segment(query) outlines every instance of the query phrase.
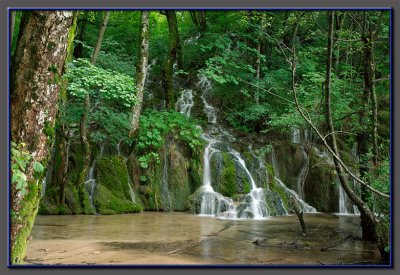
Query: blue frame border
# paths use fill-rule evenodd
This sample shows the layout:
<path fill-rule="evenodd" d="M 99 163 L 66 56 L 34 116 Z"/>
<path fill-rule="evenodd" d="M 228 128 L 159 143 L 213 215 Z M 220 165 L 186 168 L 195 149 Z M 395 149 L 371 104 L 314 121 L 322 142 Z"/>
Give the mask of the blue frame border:
<path fill-rule="evenodd" d="M 393 7 L 374 7 L 362 8 L 358 7 L 332 8 L 319 7 L 315 8 L 278 8 L 274 7 L 270 8 L 257 8 L 247 7 L 235 8 L 215 7 L 211 8 L 203 7 L 190 7 L 186 8 L 178 7 L 137 8 L 127 7 L 84 7 L 74 8 L 64 7 L 54 8 L 11 7 L 7 7 L 7 64 L 8 68 L 7 73 L 7 137 L 7 158 L 7 190 L 8 194 L 7 201 L 7 214 L 8 218 L 7 223 L 7 267 L 15 269 L 36 268 L 73 268 L 71 269 L 80 268 L 144 268 L 154 268 L 158 269 L 165 268 L 196 268 L 201 269 L 220 268 L 252 268 L 256 269 L 275 268 L 286 268 L 290 269 L 297 268 L 358 268 L 387 268 L 393 268 L 393 251 L 394 247 L 393 242 Z M 29 264 L 19 265 L 11 264 L 10 253 L 11 255 L 10 244 L 10 228 L 11 220 L 10 211 L 11 207 L 10 190 L 10 163 L 11 159 L 10 150 L 11 146 L 10 131 L 11 120 L 10 119 L 10 76 L 11 54 L 10 27 L 10 17 L 11 11 L 19 11 L 22 10 L 109 10 L 116 11 L 127 10 L 131 11 L 142 10 L 201 10 L 224 11 L 253 10 L 265 11 L 308 10 L 312 11 L 337 10 L 378 10 L 389 11 L 390 15 L 390 22 L 389 26 L 390 38 L 390 56 L 389 60 L 390 74 L 390 234 L 390 257 L 388 265 L 287 265 L 283 264 L 279 265 L 229 264 L 204 265 L 200 264 L 186 265 L 162 265 L 158 264 L 154 265 L 127 264 L 115 265 L 81 265 L 77 264 L 59 265 L 37 265 Z"/>

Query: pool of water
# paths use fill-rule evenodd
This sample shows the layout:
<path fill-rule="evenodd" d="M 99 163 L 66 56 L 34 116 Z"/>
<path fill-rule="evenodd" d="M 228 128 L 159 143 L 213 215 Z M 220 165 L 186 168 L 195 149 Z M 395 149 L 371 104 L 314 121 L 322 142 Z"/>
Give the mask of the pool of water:
<path fill-rule="evenodd" d="M 359 216 L 342 216 L 318 213 L 304 215 L 308 233 L 303 237 L 297 216 L 288 216 L 272 217 L 266 220 L 221 220 L 210 217 L 202 217 L 187 213 L 172 213 L 143 212 L 145 213 L 104 216 L 98 215 L 55 216 L 37 216 L 28 245 L 26 263 L 31 264 L 78 264 L 82 265 L 101 264 L 142 264 L 161 265 L 226 264 L 296 265 L 357 264 L 378 263 L 380 258 L 376 245 L 360 240 Z"/>

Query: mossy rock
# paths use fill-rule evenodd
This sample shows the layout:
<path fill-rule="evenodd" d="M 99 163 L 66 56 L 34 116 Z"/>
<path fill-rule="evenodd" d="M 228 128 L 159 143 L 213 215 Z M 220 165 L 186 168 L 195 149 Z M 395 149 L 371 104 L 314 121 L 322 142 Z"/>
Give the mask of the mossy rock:
<path fill-rule="evenodd" d="M 97 160 L 96 165 L 96 171 L 95 175 L 96 179 L 96 187 L 94 193 L 94 204 L 99 214 L 112 214 L 123 213 L 138 212 L 142 211 L 142 207 L 138 204 L 131 201 L 129 190 L 128 172 L 123 158 L 119 156 L 111 156 L 109 157 L 103 157 Z"/>
<path fill-rule="evenodd" d="M 337 179 L 337 174 L 334 166 L 328 162 L 325 158 L 320 158 L 313 149 L 309 154 L 309 164 L 310 168 L 305 179 L 304 192 L 307 203 L 313 206 L 320 212 L 338 212 L 338 188 L 336 183 Z"/>
<path fill-rule="evenodd" d="M 109 189 L 104 186 L 100 184 L 96 184 L 94 199 L 94 204 L 96 207 L 98 213 L 101 214 L 106 215 L 124 213 L 128 213 L 141 212 L 142 210 L 141 206 L 129 200 L 122 198 L 118 197 L 112 193 Z"/>
<path fill-rule="evenodd" d="M 140 168 L 138 163 L 136 154 L 134 152 L 129 158 L 129 169 L 141 200 L 145 210 L 162 211 L 186 211 L 189 207 L 189 196 L 193 193 L 201 186 L 203 173 L 202 162 L 202 151 L 196 152 L 178 138 L 171 135 L 166 135 L 164 145 L 156 152 L 159 156 L 159 161 L 154 160 L 150 161 L 146 169 Z M 147 179 L 143 182 L 141 178 Z"/>

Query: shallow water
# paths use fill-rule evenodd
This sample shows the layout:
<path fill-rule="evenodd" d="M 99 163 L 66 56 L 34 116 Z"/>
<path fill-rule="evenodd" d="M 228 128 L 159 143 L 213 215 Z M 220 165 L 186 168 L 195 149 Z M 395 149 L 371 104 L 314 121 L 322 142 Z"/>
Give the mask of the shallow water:
<path fill-rule="evenodd" d="M 143 212 L 145 213 L 104 216 L 99 215 L 53 216 L 37 216 L 32 232 L 32 240 L 28 242 L 26 262 L 30 264 L 266 264 L 297 264 L 362 264 L 379 262 L 379 253 L 373 244 L 352 238 L 339 242 L 350 235 L 360 235 L 358 216 L 341 216 L 317 213 L 303 216 L 309 233 L 303 237 L 299 223 L 296 216 L 272 217 L 266 220 L 239 220 L 235 221 L 221 220 L 209 217 L 201 217 L 186 213 L 169 213 Z M 257 239 L 263 246 L 254 244 Z"/>

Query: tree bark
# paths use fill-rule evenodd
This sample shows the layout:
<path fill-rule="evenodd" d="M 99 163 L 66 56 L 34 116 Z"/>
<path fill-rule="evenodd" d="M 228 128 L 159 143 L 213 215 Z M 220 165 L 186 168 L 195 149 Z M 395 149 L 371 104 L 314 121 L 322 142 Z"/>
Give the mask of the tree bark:
<path fill-rule="evenodd" d="M 200 24 L 200 31 L 202 32 L 206 31 L 207 26 L 206 19 L 206 11 L 204 10 L 199 10 L 201 11 L 197 11 L 199 12 Z"/>
<path fill-rule="evenodd" d="M 100 30 L 97 42 L 90 62 L 93 64 L 95 64 L 99 54 L 102 43 L 102 42 L 104 35 L 109 19 L 110 15 L 110 11 L 108 9 L 105 14 L 103 22 L 101 27 Z"/>
<path fill-rule="evenodd" d="M 331 11 L 329 17 L 329 28 L 328 39 L 327 60 L 326 72 L 325 91 L 325 106 L 327 130 L 330 135 L 329 142 L 331 147 L 336 155 L 340 158 L 339 150 L 338 150 L 335 131 L 332 119 L 331 108 L 330 93 L 332 62 L 333 38 L 334 16 L 335 11 Z M 375 239 L 375 219 L 374 215 L 363 200 L 358 197 L 351 188 L 347 180 L 343 169 L 336 159 L 334 159 L 335 166 L 337 171 L 340 183 L 348 196 L 357 206 L 359 209 L 361 214 L 365 219 L 365 223 L 361 226 L 367 226 L 368 230 L 368 234 L 372 234 L 372 236 L 370 235 L 363 236 L 364 239 Z M 367 232 L 363 227 L 363 232 Z"/>
<path fill-rule="evenodd" d="M 27 149 L 32 157 L 27 167 L 26 172 L 28 187 L 28 193 L 23 197 L 15 187 L 11 186 L 10 206 L 12 215 L 10 231 L 11 263 L 22 263 L 26 249 L 26 240 L 30 233 L 38 208 L 40 197 L 40 189 L 36 185 L 42 180 L 33 173 L 33 162 L 45 162 L 48 157 L 48 145 L 49 139 L 47 130 L 53 128 L 56 114 L 56 109 L 60 86 L 59 81 L 66 56 L 69 34 L 73 21 L 73 13 L 69 11 L 25 11 L 21 20 L 20 32 L 12 66 L 10 86 L 11 94 L 11 140 L 16 143 L 25 143 Z"/>
<path fill-rule="evenodd" d="M 83 44 L 82 44 L 85 38 L 86 28 L 87 24 L 87 20 L 89 12 L 89 10 L 85 10 L 82 20 L 82 21 L 79 33 L 78 39 L 80 42 L 74 49 L 74 57 L 77 58 L 81 58 L 83 53 Z"/>
<path fill-rule="evenodd" d="M 84 105 L 84 110 L 81 116 L 80 123 L 80 137 L 82 146 L 83 156 L 84 161 L 82 170 L 79 175 L 77 184 L 83 183 L 89 170 L 91 150 L 90 145 L 88 138 L 87 123 L 88 125 L 88 117 L 91 105 L 90 102 L 90 94 L 88 93 L 85 98 Z M 111 11 L 107 10 L 104 17 L 103 22 L 100 29 L 96 45 L 92 56 L 90 61 L 93 66 L 96 62 L 99 54 L 103 39 L 104 35 L 109 19 Z"/>
<path fill-rule="evenodd" d="M 191 18 L 193 22 L 198 29 L 201 33 L 205 31 L 207 27 L 206 18 L 206 11 L 204 10 L 200 10 L 198 11 L 190 11 Z"/>
<path fill-rule="evenodd" d="M 136 72 L 137 102 L 132 111 L 132 122 L 131 136 L 135 136 L 139 127 L 141 108 L 142 110 L 142 105 L 144 89 L 147 73 L 148 59 L 149 37 L 149 11 L 142 10 L 141 13 L 141 18 L 139 36 L 139 43 L 138 62 L 136 68 Z"/>
<path fill-rule="evenodd" d="M 182 67 L 182 63 L 181 48 L 179 40 L 179 36 L 176 17 L 175 11 L 171 10 L 167 10 L 165 13 L 167 18 L 169 30 L 169 49 L 167 58 L 164 65 L 163 72 L 163 85 L 165 94 L 166 104 L 167 109 L 171 109 L 171 110 L 175 109 L 175 98 L 172 78 L 173 76 L 173 65 L 176 58 L 178 63 L 178 68 L 181 69 Z"/>

